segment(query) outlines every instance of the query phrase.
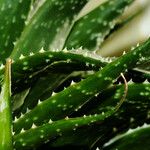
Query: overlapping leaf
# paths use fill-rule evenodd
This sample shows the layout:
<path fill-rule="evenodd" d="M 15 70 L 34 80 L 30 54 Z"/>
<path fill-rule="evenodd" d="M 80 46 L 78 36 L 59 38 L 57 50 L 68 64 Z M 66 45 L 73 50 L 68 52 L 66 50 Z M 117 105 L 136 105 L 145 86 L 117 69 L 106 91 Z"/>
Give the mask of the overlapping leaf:
<path fill-rule="evenodd" d="M 118 133 L 125 131 L 129 128 L 132 128 L 136 126 L 140 125 L 146 121 L 148 121 L 148 114 L 149 114 L 148 110 L 150 107 L 149 103 L 150 99 L 146 97 L 150 94 L 150 85 L 148 84 L 129 84 L 128 87 L 129 85 L 128 93 L 126 99 L 119 110 L 117 111 L 115 115 L 111 116 L 111 118 L 107 119 L 104 123 L 100 124 L 95 124 L 91 126 L 82 128 L 75 131 L 66 132 L 61 136 L 57 138 L 54 142 L 47 144 L 47 146 L 52 147 L 60 147 L 66 145 L 70 146 L 76 143 L 76 145 L 84 146 L 88 146 L 90 147 L 95 145 L 92 145 L 97 143 L 95 141 L 101 145 Z M 77 115 L 101 113 L 105 114 L 105 112 L 112 109 L 121 98 L 123 95 L 124 89 L 123 85 L 118 85 L 120 86 L 114 86 L 105 90 L 92 100 L 84 106 L 83 107 L 78 113 L 73 115 L 73 117 L 77 116 Z M 99 101 L 102 99 L 104 101 Z M 117 93 L 115 92 L 118 91 Z"/>
<path fill-rule="evenodd" d="M 93 48 L 100 45 L 100 41 L 108 34 L 110 30 L 115 25 L 114 19 L 120 15 L 127 5 L 128 5 L 134 0 L 122 0 L 124 1 L 114 0 L 108 1 L 103 4 L 97 2 L 97 7 L 93 10 L 91 10 L 88 14 L 84 15 L 80 18 L 80 12 L 87 2 L 87 0 L 68 1 L 56 0 L 50 1 L 46 0 L 42 5 L 36 12 L 30 20 L 23 32 L 12 53 L 11 57 L 14 59 L 18 58 L 22 54 L 28 54 L 31 52 L 39 51 L 42 47 L 47 50 L 56 49 L 61 49 L 66 46 L 70 49 L 82 46 L 89 49 Z M 84 26 L 80 26 L 81 23 Z M 78 17 L 79 14 L 79 19 Z M 78 20 L 80 21 L 75 21 Z"/>
<path fill-rule="evenodd" d="M 145 56 L 150 54 L 150 51 L 145 51 L 145 49 L 149 49 L 150 45 L 150 40 L 147 40 L 144 44 L 136 48 L 132 51 L 109 64 L 101 70 L 96 73 L 95 74 L 80 82 L 71 86 L 46 100 L 33 109 L 33 110 L 26 114 L 17 121 L 14 125 L 14 130 L 18 132 L 24 127 L 26 129 L 30 128 L 33 123 L 40 124 L 41 124 L 50 119 L 55 120 L 60 119 L 68 115 L 74 111 L 79 109 L 84 104 L 93 97 L 93 96 L 109 86 L 120 74 L 121 72 L 125 72 L 126 69 L 134 67 L 137 63 L 140 57 L 145 57 Z M 110 70 L 114 70 L 113 71 L 110 75 Z M 43 109 L 42 113 L 38 113 Z M 78 97 L 78 101 L 77 102 L 76 97 Z M 52 112 L 55 111 L 55 114 Z"/>
<path fill-rule="evenodd" d="M 12 120 L 11 103 L 11 61 L 10 58 L 7 62 L 5 71 L 5 75 L 3 84 L 2 89 L 0 95 L 0 132 L 1 130 L 0 139 L 0 148 L 1 150 L 5 150 L 8 149 L 13 150 L 12 143 Z"/>
<path fill-rule="evenodd" d="M 36 12 L 29 21 L 16 45 L 12 53 L 12 58 L 14 59 L 18 58 L 21 54 L 29 54 L 29 52 L 32 52 L 39 51 L 42 47 L 47 50 L 52 49 L 61 49 L 65 38 L 68 34 L 72 25 L 74 18 L 80 11 L 87 2 L 87 0 L 78 0 L 74 1 L 74 0 L 70 1 L 66 0 L 62 1 L 63 0 L 45 0 Z"/>
<path fill-rule="evenodd" d="M 118 149 L 120 150 L 124 150 L 128 149 L 139 150 L 143 149 L 144 150 L 148 150 L 150 145 L 149 143 L 150 133 L 150 126 L 146 124 L 145 124 L 141 127 L 139 127 L 135 129 L 131 129 L 126 133 L 115 138 L 110 141 L 109 143 L 105 144 L 104 150 L 111 150 L 109 149 L 114 150 Z"/>
<path fill-rule="evenodd" d="M 19 38 L 20 35 L 25 25 L 25 21 L 27 17 L 29 9 L 30 9 L 31 0 L 1 0 L 0 3 L 0 62 L 5 62 L 5 60 L 10 54 L 14 47 L 14 42 L 16 42 L 17 38 Z"/>
<path fill-rule="evenodd" d="M 50 140 L 57 136 L 58 136 L 69 130 L 74 130 L 79 127 L 92 123 L 100 121 L 101 122 L 110 116 L 114 113 L 114 110 L 111 111 L 104 114 L 106 115 L 104 115 L 102 114 L 90 116 L 77 118 L 70 119 L 66 119 L 53 122 L 50 121 L 50 122 L 42 126 L 35 128 L 36 129 L 31 129 L 25 132 L 14 136 L 14 140 L 15 146 L 16 149 L 20 149 L 34 148 L 41 144 L 43 142 L 47 140 L 47 139 Z M 34 128 L 34 126 L 32 127 Z"/>

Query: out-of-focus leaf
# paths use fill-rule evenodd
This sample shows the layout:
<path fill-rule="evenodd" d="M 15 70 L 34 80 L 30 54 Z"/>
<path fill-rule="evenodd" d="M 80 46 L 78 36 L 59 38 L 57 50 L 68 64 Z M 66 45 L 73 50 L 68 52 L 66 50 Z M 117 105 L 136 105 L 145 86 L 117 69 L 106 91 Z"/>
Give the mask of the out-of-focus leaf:
<path fill-rule="evenodd" d="M 28 54 L 31 52 L 39 51 L 42 47 L 47 50 L 56 49 L 62 49 L 64 41 L 68 34 L 73 23 L 75 17 L 80 11 L 87 2 L 89 0 L 45 0 L 28 22 L 20 38 L 16 44 L 13 51 L 11 55 L 13 59 L 19 58 L 18 57 L 22 54 Z"/>
<path fill-rule="evenodd" d="M 66 41 L 65 46 L 66 47 L 70 49 L 73 47 L 74 48 L 78 48 L 81 46 L 85 49 L 91 50 L 95 50 L 99 49 L 100 46 L 104 39 L 109 33 L 111 29 L 113 29 L 117 21 L 116 20 L 118 16 L 122 13 L 126 6 L 127 6 L 134 0 L 108 0 L 95 8 L 95 9 L 91 11 L 87 14 L 77 19 Z"/>
<path fill-rule="evenodd" d="M 104 149 L 105 150 L 125 150 L 129 149 L 136 150 L 149 150 L 150 146 L 150 141 L 149 143 L 150 135 L 150 125 L 145 124 L 141 127 L 139 127 L 135 129 L 131 129 L 129 130 L 124 134 L 117 136 L 109 141 L 109 142 L 105 144 Z"/>
<path fill-rule="evenodd" d="M 14 47 L 14 43 L 15 43 L 17 39 L 20 35 L 25 25 L 25 21 L 27 17 L 29 9 L 30 9 L 31 0 L 0 0 L 0 62 L 5 62 L 5 60 L 10 54 Z"/>
<path fill-rule="evenodd" d="M 31 52 L 39 51 L 42 47 L 47 50 L 56 49 L 63 49 L 63 47 L 67 47 L 70 49 L 82 46 L 85 48 L 89 49 L 97 47 L 103 39 L 115 25 L 115 20 L 122 12 L 126 6 L 130 4 L 134 0 L 115 0 L 107 1 L 103 3 L 97 3 L 97 7 L 92 10 L 87 14 L 80 17 L 80 13 L 83 7 L 84 7 L 88 0 L 79 0 L 73 1 L 63 0 L 65 1 L 59 0 L 51 0 L 53 1 L 46 0 L 31 18 L 28 23 L 14 49 L 11 55 L 13 59 L 19 58 L 20 54 L 28 54 Z"/>

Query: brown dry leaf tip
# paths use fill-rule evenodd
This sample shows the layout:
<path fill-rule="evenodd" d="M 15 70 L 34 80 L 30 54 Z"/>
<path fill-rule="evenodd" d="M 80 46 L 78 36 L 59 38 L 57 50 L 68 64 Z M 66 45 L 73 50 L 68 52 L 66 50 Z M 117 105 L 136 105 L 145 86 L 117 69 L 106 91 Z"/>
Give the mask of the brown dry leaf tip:
<path fill-rule="evenodd" d="M 11 58 L 7 58 L 6 60 L 6 64 L 11 64 L 12 63 L 12 59 Z"/>

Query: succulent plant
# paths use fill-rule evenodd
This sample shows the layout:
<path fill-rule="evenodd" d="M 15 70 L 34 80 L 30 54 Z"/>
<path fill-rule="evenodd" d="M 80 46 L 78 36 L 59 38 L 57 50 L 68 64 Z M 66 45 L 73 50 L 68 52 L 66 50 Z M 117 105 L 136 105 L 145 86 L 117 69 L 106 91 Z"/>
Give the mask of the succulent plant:
<path fill-rule="evenodd" d="M 113 35 L 122 29 L 129 22 L 133 20 L 141 11 L 141 9 L 134 11 L 137 13 L 131 13 L 125 17 L 123 17 L 126 12 L 135 3 L 134 0 L 103 0 L 99 1 L 91 0 L 17 0 L 13 1 L 7 0 L 1 0 L 0 3 L 0 90 L 0 150 L 11 150 L 34 149 L 38 150 L 42 149 L 81 149 L 85 150 L 89 149 L 96 150 L 100 149 L 107 150 L 123 150 L 132 149 L 139 150 L 143 149 L 146 150 L 150 149 L 149 141 L 150 125 L 149 126 L 150 116 L 150 38 L 147 37 L 139 44 L 127 52 L 124 52 L 119 56 L 108 57 L 115 53 L 110 50 L 110 55 L 104 57 L 100 55 L 103 48 Z M 123 43 L 118 43 L 119 46 Z"/>

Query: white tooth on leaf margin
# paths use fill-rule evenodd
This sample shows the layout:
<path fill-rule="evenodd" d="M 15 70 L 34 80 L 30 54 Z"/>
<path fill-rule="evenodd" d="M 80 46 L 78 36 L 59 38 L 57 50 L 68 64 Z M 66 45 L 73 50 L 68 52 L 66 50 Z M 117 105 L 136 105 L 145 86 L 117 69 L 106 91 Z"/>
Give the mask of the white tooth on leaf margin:
<path fill-rule="evenodd" d="M 19 58 L 20 59 L 26 58 L 25 57 L 22 53 Z"/>
<path fill-rule="evenodd" d="M 56 95 L 56 93 L 54 92 L 52 92 L 52 96 Z"/>
<path fill-rule="evenodd" d="M 74 85 L 76 83 L 73 81 L 71 81 L 71 85 Z"/>
<path fill-rule="evenodd" d="M 22 128 L 20 133 L 24 133 L 26 131 Z"/>
<path fill-rule="evenodd" d="M 42 103 L 40 99 L 38 101 L 38 105 Z"/>
<path fill-rule="evenodd" d="M 42 47 L 39 52 L 42 53 L 44 53 L 46 51 L 42 48 L 44 47 Z"/>
<path fill-rule="evenodd" d="M 48 123 L 50 124 L 54 122 L 50 119 Z"/>
<path fill-rule="evenodd" d="M 32 56 L 35 54 L 32 52 L 31 51 L 29 55 Z"/>
<path fill-rule="evenodd" d="M 32 128 L 33 129 L 37 127 L 33 122 L 31 129 Z"/>

